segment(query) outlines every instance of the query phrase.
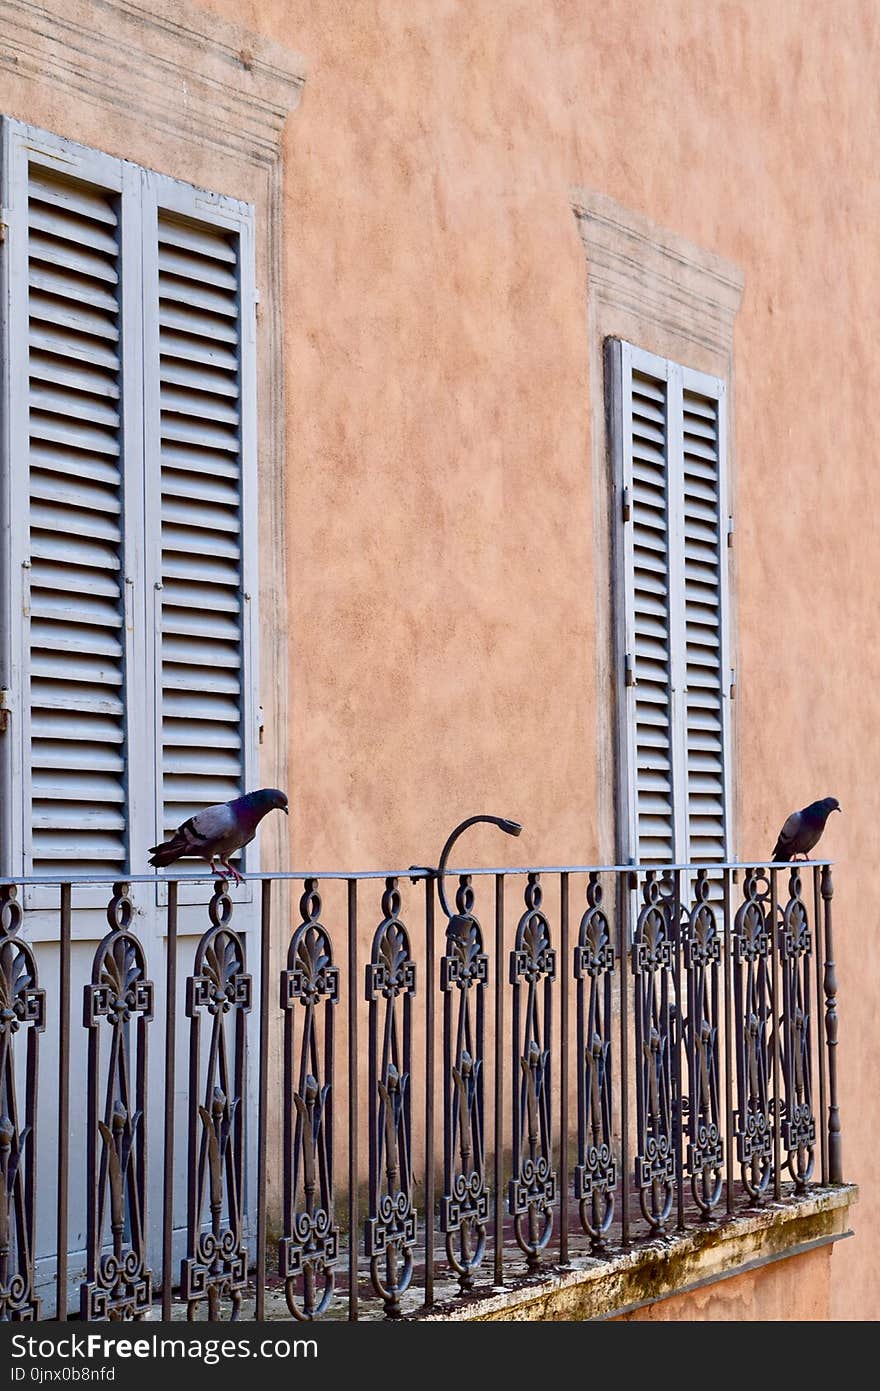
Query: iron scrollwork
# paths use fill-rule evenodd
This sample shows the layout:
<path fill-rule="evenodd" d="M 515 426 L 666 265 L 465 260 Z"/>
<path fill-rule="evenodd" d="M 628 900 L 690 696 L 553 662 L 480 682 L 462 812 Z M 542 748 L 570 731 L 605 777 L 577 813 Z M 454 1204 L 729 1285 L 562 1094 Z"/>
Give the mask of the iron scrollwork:
<path fill-rule="evenodd" d="M 801 879 L 798 871 L 792 868 L 789 881 L 789 900 L 781 914 L 779 933 L 779 953 L 782 978 L 782 1017 L 779 1031 L 784 1099 L 781 1133 L 787 1155 L 786 1164 L 799 1192 L 804 1190 L 813 1172 L 816 1136 L 816 1126 L 812 1106 L 812 993 L 811 989 L 813 941 L 807 911 L 801 897 Z"/>
<path fill-rule="evenodd" d="M 582 915 L 574 959 L 574 975 L 577 982 L 578 1130 L 578 1161 L 574 1171 L 574 1196 L 578 1200 L 581 1224 L 595 1252 L 605 1249 L 605 1238 L 613 1220 L 617 1180 L 612 1131 L 612 978 L 615 962 L 610 926 L 603 904 L 603 891 L 597 872 L 591 872 L 587 889 L 587 911 Z"/>
<path fill-rule="evenodd" d="M 513 1112 L 513 1174 L 508 1187 L 508 1211 L 513 1218 L 516 1240 L 526 1256 L 529 1271 L 535 1271 L 552 1234 L 557 1178 L 552 1166 L 550 1072 L 552 1034 L 551 985 L 556 973 L 556 954 L 552 947 L 549 923 L 541 907 L 543 894 L 538 873 L 529 873 L 525 894 L 526 909 L 519 921 L 510 962 L 510 978 L 513 989 L 513 1074 L 520 1084 L 515 1089 Z"/>
<path fill-rule="evenodd" d="M 700 869 L 694 889 L 695 903 L 686 920 L 683 937 L 684 961 L 687 978 L 687 1020 L 685 1031 L 688 1084 L 688 1109 L 683 1128 L 687 1137 L 686 1167 L 694 1200 L 704 1217 L 708 1217 L 722 1198 L 724 1149 L 721 1128 L 719 1025 L 719 988 L 721 945 L 714 908 L 710 902 L 711 887 L 707 869 Z"/>
<path fill-rule="evenodd" d="M 36 1104 L 38 1065 L 38 1037 L 45 1027 L 45 992 L 39 988 L 35 958 L 30 946 L 18 937 L 23 917 L 15 886 L 0 886 L 0 1320 L 31 1321 L 40 1317 L 40 1301 L 35 1294 Z M 19 1116 L 19 1086 L 23 1082 L 24 1112 Z M 20 1073 L 16 1076 L 17 1051 Z"/>
<path fill-rule="evenodd" d="M 416 1223 L 413 1195 L 411 1147 L 412 1096 L 411 1091 L 412 1003 L 417 978 L 407 931 L 399 916 L 401 901 L 397 878 L 388 877 L 382 899 L 383 919 L 374 935 L 370 961 L 366 969 L 366 999 L 369 1005 L 369 1129 L 370 1153 L 369 1214 L 365 1223 L 365 1254 L 370 1261 L 371 1279 L 376 1293 L 382 1298 L 387 1318 L 401 1317 L 400 1300 L 412 1281 Z"/>
<path fill-rule="evenodd" d="M 287 968 L 281 975 L 281 1007 L 284 1012 L 284 1234 L 279 1244 L 279 1276 L 284 1280 L 287 1305 L 294 1317 L 305 1322 L 322 1316 L 333 1297 L 338 1247 L 338 1226 L 334 1223 L 332 1094 L 334 1063 L 334 1013 L 339 997 L 339 971 L 334 967 L 330 939 L 320 920 L 322 904 L 316 879 L 307 879 L 299 905 L 303 920 L 292 936 L 287 954 Z M 298 1005 L 303 1023 L 297 1028 Z"/>
<path fill-rule="evenodd" d="M 146 1129 L 147 1027 L 153 1017 L 153 983 L 147 979 L 144 949 L 129 927 L 134 913 L 127 884 L 117 883 L 106 913 L 110 931 L 99 944 L 94 957 L 90 983 L 84 987 L 83 1022 L 88 1032 L 88 1155 L 89 1177 L 87 1196 L 88 1230 L 87 1279 L 81 1285 L 81 1316 L 85 1320 L 144 1318 L 152 1303 L 152 1275 L 146 1264 Z M 99 1103 L 102 1024 L 109 1032 L 109 1051 L 104 1092 L 103 1120 Z M 111 1250 L 104 1251 L 108 1206 Z"/>
<path fill-rule="evenodd" d="M 635 1157 L 635 1179 L 641 1210 L 653 1233 L 663 1230 L 671 1212 L 675 1193 L 675 1145 L 673 1103 L 674 1087 L 672 1046 L 673 1010 L 670 996 L 673 983 L 675 946 L 672 902 L 663 894 L 653 871 L 648 871 L 643 891 L 644 904 L 639 913 L 631 953 L 631 968 L 635 980 L 636 1090 L 637 1112 L 637 1151 Z"/>
<path fill-rule="evenodd" d="M 190 1021 L 190 1105 L 188 1158 L 189 1172 L 187 1253 L 181 1264 L 181 1297 L 187 1302 L 189 1319 L 194 1319 L 199 1303 L 207 1299 L 209 1320 L 219 1319 L 221 1298 L 230 1298 L 232 1320 L 239 1319 L 242 1293 L 247 1283 L 247 1253 L 243 1224 L 244 1132 L 246 1020 L 252 1002 L 252 980 L 246 969 L 245 944 L 230 924 L 233 908 L 224 881 L 217 881 L 209 907 L 210 927 L 198 942 L 193 973 L 187 980 L 186 1013 Z M 208 1021 L 210 1037 L 207 1068 L 201 1072 L 201 1037 L 204 1018 Z M 210 1230 L 202 1231 L 206 1204 Z M 196 1104 L 203 1084 L 204 1104 Z"/>
<path fill-rule="evenodd" d="M 441 960 L 441 988 L 444 998 L 444 1193 L 441 1204 L 441 1230 L 445 1233 L 447 1257 L 464 1293 L 473 1287 L 473 1276 L 485 1253 L 489 1200 L 485 1168 L 483 1072 L 484 1050 L 484 1003 L 488 982 L 488 958 L 483 949 L 482 928 L 473 913 L 474 896 L 470 876 L 461 876 L 456 896 L 456 914 L 448 920 L 445 953 Z"/>
<path fill-rule="evenodd" d="M 762 871 L 747 869 L 743 887 L 744 901 L 735 915 L 733 933 L 737 1103 L 734 1120 L 738 1159 L 743 1185 L 752 1202 L 758 1202 L 767 1191 L 773 1177 L 773 1121 L 774 1105 L 771 1093 L 770 1037 L 773 1017 L 770 960 L 772 945 L 768 880 Z"/>

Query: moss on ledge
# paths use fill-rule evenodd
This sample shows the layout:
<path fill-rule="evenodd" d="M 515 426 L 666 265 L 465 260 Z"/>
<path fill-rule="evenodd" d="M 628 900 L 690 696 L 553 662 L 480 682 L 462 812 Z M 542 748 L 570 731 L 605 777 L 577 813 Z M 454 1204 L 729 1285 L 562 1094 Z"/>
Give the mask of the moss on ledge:
<path fill-rule="evenodd" d="M 468 1320 L 577 1321 L 607 1319 L 661 1299 L 742 1273 L 759 1266 L 806 1252 L 849 1235 L 847 1214 L 859 1191 L 853 1184 L 814 1189 L 799 1200 L 789 1199 L 687 1231 L 660 1237 L 603 1259 L 584 1258 L 567 1267 L 557 1267 L 514 1287 L 500 1287 L 432 1310 L 420 1317 L 435 1320 Z"/>

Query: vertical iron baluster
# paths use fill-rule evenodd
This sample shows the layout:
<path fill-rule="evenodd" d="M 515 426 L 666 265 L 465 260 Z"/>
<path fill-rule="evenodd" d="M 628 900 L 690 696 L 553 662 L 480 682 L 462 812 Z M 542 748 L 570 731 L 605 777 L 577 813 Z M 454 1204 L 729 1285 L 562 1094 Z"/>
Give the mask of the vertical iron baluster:
<path fill-rule="evenodd" d="M 765 872 L 750 868 L 745 871 L 743 890 L 744 901 L 736 913 L 733 926 L 733 957 L 737 1092 L 737 1108 L 735 1113 L 737 1154 L 743 1186 L 752 1204 L 760 1202 L 768 1188 L 772 1177 L 773 1129 L 773 1104 L 771 1096 L 769 1049 L 773 1014 L 769 979 L 768 960 L 771 956 L 773 930 L 769 907 L 769 883 Z"/>
<path fill-rule="evenodd" d="M 778 934 L 779 930 L 777 870 L 770 869 L 770 916 L 771 926 L 770 939 L 772 1023 L 773 1127 L 773 1178 L 774 1198 L 778 1200 L 781 1195 L 781 1133 L 782 1123 L 781 1108 L 782 1102 L 780 1076 L 780 1015 Z"/>
<path fill-rule="evenodd" d="M 0 1321 L 39 1319 L 41 1302 L 35 1292 L 36 1179 L 36 1141 L 38 1064 L 38 1037 L 45 1027 L 45 991 L 39 988 L 35 956 L 30 946 L 17 936 L 24 920 L 15 885 L 0 886 L 0 1000 L 3 1006 L 0 1016 Z M 24 1113 L 19 1117 L 17 1096 L 23 1075 Z M 18 1033 L 18 1050 L 13 1044 Z"/>
<path fill-rule="evenodd" d="M 838 1041 L 837 989 L 836 968 L 833 945 L 832 914 L 833 882 L 830 866 L 825 865 L 822 872 L 821 893 L 824 905 L 825 959 L 823 985 L 825 1004 L 825 1031 L 828 1054 L 829 1101 L 828 1122 L 828 1145 L 829 1181 L 833 1184 L 843 1183 L 841 1127 L 837 1085 L 837 1062 L 836 1053 Z"/>
<path fill-rule="evenodd" d="M 70 1073 L 70 982 L 71 960 L 71 884 L 61 884 L 60 897 L 58 1102 L 58 1164 L 57 1219 L 56 1316 L 57 1321 L 66 1321 L 68 1314 L 68 1217 L 69 1191 L 69 1095 Z"/>
<path fill-rule="evenodd" d="M 672 1046 L 673 1112 L 672 1117 L 676 1189 L 677 1230 L 684 1231 L 684 1148 L 685 1112 L 690 1097 L 685 1095 L 683 1054 L 687 1024 L 682 987 L 682 871 L 672 871 L 669 899 L 670 935 L 673 958 L 673 987 L 675 995 L 674 1026 Z"/>
<path fill-rule="evenodd" d="M 146 1157 L 147 1026 L 153 1019 L 154 989 L 147 977 L 143 947 L 130 928 L 133 912 L 128 883 L 116 882 L 106 914 L 110 932 L 100 941 L 94 957 L 90 983 L 83 987 L 83 1025 L 88 1031 L 88 1098 L 87 1277 L 80 1287 L 81 1318 L 85 1321 L 143 1319 L 152 1306 L 152 1274 L 146 1264 Z M 107 1023 L 110 1039 L 103 1107 L 100 1102 L 101 1023 Z M 106 1220 L 109 1214 L 110 1253 L 103 1250 L 107 1240 Z M 132 1078 L 132 1045 L 136 1051 L 135 1073 Z"/>
<path fill-rule="evenodd" d="M 464 1293 L 473 1287 L 473 1275 L 484 1257 L 489 1205 L 485 1166 L 483 1074 L 484 1068 L 484 997 L 488 987 L 488 958 L 483 950 L 482 928 L 473 913 L 474 896 L 470 876 L 462 874 L 456 896 L 456 913 L 448 921 L 444 954 L 441 960 L 440 988 L 443 995 L 444 1156 L 444 1191 L 441 1206 L 441 1227 L 446 1239 L 446 1255 Z"/>
<path fill-rule="evenodd" d="M 828 1183 L 828 1152 L 827 1133 L 825 1121 L 827 1100 L 826 1079 L 826 1061 L 823 1034 L 822 1006 L 823 1002 L 824 939 L 822 924 L 821 881 L 821 869 L 817 864 L 813 869 L 815 948 L 815 970 L 817 1025 L 815 1031 L 815 1040 L 818 1074 L 819 1096 L 819 1128 L 821 1167 L 821 1181 L 823 1185 Z"/>
<path fill-rule="evenodd" d="M 308 878 L 300 902 L 301 924 L 294 932 L 288 948 L 286 969 L 281 974 L 280 1006 L 284 1014 L 284 1197 L 283 1234 L 279 1244 L 279 1277 L 285 1281 L 285 1297 L 289 1311 L 299 1320 L 306 1321 L 320 1317 L 327 1309 L 334 1292 L 339 1233 L 334 1218 L 333 1155 L 334 1016 L 339 997 L 339 972 L 333 964 L 331 939 L 320 920 L 322 904 L 316 879 Z M 301 1010 L 302 1028 L 296 1027 Z"/>
<path fill-rule="evenodd" d="M 416 986 L 416 967 L 411 955 L 408 932 L 399 918 L 400 898 L 397 878 L 388 877 L 382 901 L 383 918 L 373 938 L 371 959 L 366 969 L 366 992 L 370 1022 L 370 1210 L 365 1226 L 365 1254 L 370 1261 L 371 1279 L 376 1292 L 383 1300 L 387 1318 L 401 1317 L 400 1299 L 411 1283 L 417 1223 L 413 1202 L 411 1135 L 412 1098 L 411 1093 L 412 1001 Z"/>
<path fill-rule="evenodd" d="M 587 911 L 582 915 L 572 968 L 577 985 L 577 1057 L 578 1147 L 574 1194 L 579 1203 L 580 1221 L 595 1254 L 603 1251 L 614 1214 L 617 1175 L 613 1150 L 612 1117 L 612 977 L 615 961 L 609 921 L 602 905 L 603 891 L 597 872 L 591 872 L 587 892 Z"/>
<path fill-rule="evenodd" d="M 569 1263 L 569 1095 L 569 975 L 568 971 L 569 953 L 569 875 L 563 872 L 560 876 L 560 947 L 563 966 L 559 976 L 560 986 L 560 1067 L 561 1071 L 560 1100 L 559 1171 L 559 1181 L 561 1198 L 560 1219 L 560 1262 L 564 1265 Z"/>
<path fill-rule="evenodd" d="M 781 1062 L 783 1071 L 784 1113 L 782 1133 L 786 1155 L 785 1162 L 795 1183 L 796 1192 L 803 1192 L 813 1172 L 815 1152 L 815 1121 L 812 1105 L 813 1089 L 811 1047 L 813 1028 L 811 1002 L 811 958 L 813 943 L 807 911 L 801 897 L 801 880 L 799 870 L 792 866 L 789 881 L 789 900 L 781 914 L 778 947 L 782 980 L 782 1016 L 780 1028 Z"/>
<path fill-rule="evenodd" d="M 259 1026 L 258 1123 L 257 1166 L 257 1238 L 255 1281 L 255 1317 L 259 1322 L 265 1318 L 265 1296 L 267 1247 L 267 1191 L 268 1124 L 269 1016 L 270 981 L 271 880 L 263 880 L 261 889 L 260 1017 Z"/>
<path fill-rule="evenodd" d="M 632 955 L 629 939 L 630 902 L 629 894 L 637 888 L 637 876 L 633 871 L 616 876 L 616 899 L 620 969 L 619 974 L 620 1088 L 620 1130 L 621 1214 L 621 1242 L 624 1249 L 630 1245 L 630 1210 L 629 1195 L 630 1173 L 629 1116 L 629 974 L 625 965 Z"/>
<path fill-rule="evenodd" d="M 504 874 L 495 874 L 495 997 L 494 1100 L 494 1128 L 493 1132 L 494 1154 L 494 1284 L 503 1285 L 504 1273 L 503 1194 L 503 1127 L 504 1067 L 503 1063 L 504 1041 L 504 973 L 502 968 L 504 948 Z"/>
<path fill-rule="evenodd" d="M 688 1107 L 686 1130 L 688 1139 L 687 1168 L 693 1198 L 704 1219 L 710 1217 L 722 1195 L 724 1154 L 721 1131 L 719 1033 L 719 979 L 721 948 L 714 909 L 710 901 L 711 888 L 707 869 L 699 869 L 694 889 L 695 903 L 685 922 L 683 947 L 687 986 L 687 1047 Z"/>
<path fill-rule="evenodd" d="M 357 1321 L 359 1312 L 358 1251 L 359 1118 L 358 1113 L 358 1081 L 360 1061 L 358 1045 L 357 990 L 357 880 L 351 878 L 347 881 L 348 1017 L 348 1130 L 348 1218 L 349 1264 L 348 1321 Z"/>
<path fill-rule="evenodd" d="M 731 942 L 732 870 L 724 869 L 724 947 L 724 1019 L 725 1041 L 725 1133 L 724 1142 L 726 1146 L 726 1211 L 729 1216 L 733 1210 L 733 1181 L 734 1135 L 732 1036 L 733 1032 L 732 1013 L 732 947 Z"/>
<path fill-rule="evenodd" d="M 671 905 L 661 897 L 661 886 L 656 880 L 655 871 L 647 871 L 643 892 L 644 904 L 638 916 L 632 954 L 632 968 L 635 990 L 635 1027 L 637 1142 L 634 1174 L 641 1210 L 653 1234 L 663 1230 L 670 1216 L 676 1193 L 676 1164 L 672 1101 L 673 1073 L 672 1044 L 672 1011 L 669 995 L 670 983 L 674 978 L 674 938 L 670 921 Z"/>
<path fill-rule="evenodd" d="M 219 1319 L 221 1298 L 231 1299 L 231 1319 L 240 1318 L 242 1292 L 247 1286 L 247 1249 L 243 1228 L 244 1131 L 246 1059 L 246 1016 L 252 1005 L 252 980 L 247 973 L 244 941 L 230 925 L 233 909 L 225 881 L 218 880 L 209 907 L 210 926 L 198 943 L 192 976 L 187 979 L 186 1013 L 190 1021 L 190 1059 L 187 1253 L 181 1264 L 181 1296 L 187 1303 L 188 1320 L 194 1318 L 199 1302 L 207 1300 L 209 1321 Z M 200 1068 L 203 1010 L 210 1022 L 210 1043 L 204 1077 Z M 211 1230 L 202 1231 L 207 1201 Z"/>
<path fill-rule="evenodd" d="M 171 879 L 168 883 L 166 950 L 165 1070 L 164 1127 L 163 1218 L 162 1275 L 162 1320 L 171 1320 L 172 1300 L 173 1227 L 175 1111 L 177 954 L 178 912 L 178 882 Z"/>
<path fill-rule="evenodd" d="M 513 988 L 513 1174 L 508 1187 L 508 1211 L 513 1219 L 516 1241 L 526 1256 L 529 1272 L 535 1271 L 552 1234 L 557 1178 L 552 1166 L 551 1071 L 552 1045 L 552 984 L 556 971 L 556 955 L 551 945 L 549 922 L 542 910 L 542 891 L 538 873 L 529 873 L 524 897 L 526 908 L 518 923 L 514 949 L 510 956 L 510 982 Z"/>
<path fill-rule="evenodd" d="M 426 1031 L 425 1152 L 425 1306 L 430 1307 L 434 1301 L 434 1232 L 435 1180 L 434 1118 L 435 1055 L 434 904 L 434 879 L 429 874 L 425 881 L 425 924 L 426 998 Z"/>

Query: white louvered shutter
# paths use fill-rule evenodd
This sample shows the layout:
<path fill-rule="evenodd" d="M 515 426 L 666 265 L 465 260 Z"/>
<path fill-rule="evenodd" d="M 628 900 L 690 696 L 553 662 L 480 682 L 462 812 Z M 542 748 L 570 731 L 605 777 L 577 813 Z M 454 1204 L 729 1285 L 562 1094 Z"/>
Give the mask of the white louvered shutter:
<path fill-rule="evenodd" d="M 248 210 L 224 200 L 208 200 L 182 185 L 156 178 L 147 192 L 155 201 L 155 262 L 145 276 L 148 324 L 153 323 L 159 393 L 152 410 L 161 469 L 155 500 L 159 529 L 155 561 L 159 585 L 157 677 L 157 771 L 162 809 L 156 835 L 167 834 L 201 807 L 240 795 L 249 786 L 248 731 L 253 725 L 253 707 L 248 695 L 253 677 L 249 647 L 249 600 L 244 505 L 245 481 L 252 463 L 253 397 L 249 357 L 254 333 Z"/>
<path fill-rule="evenodd" d="M 28 684 L 30 797 L 25 812 L 31 834 L 27 868 L 37 874 L 87 870 L 105 874 L 123 869 L 127 856 L 125 679 L 125 605 L 121 393 L 121 240 L 118 195 L 59 175 L 32 162 L 28 179 L 28 457 L 29 511 Z"/>
<path fill-rule="evenodd" d="M 241 723 L 242 688 L 241 458 L 239 400 L 239 328 L 237 256 L 233 238 L 191 226 L 164 215 L 159 220 L 160 373 L 161 387 L 162 703 L 162 792 L 166 833 L 203 805 L 232 798 L 244 792 Z"/>
<path fill-rule="evenodd" d="M 685 705 L 685 741 L 687 765 L 687 857 L 691 862 L 726 859 L 728 814 L 726 790 L 726 681 L 723 574 L 726 563 L 726 513 L 723 508 L 721 435 L 723 397 L 717 391 L 712 395 L 684 387 L 682 395 L 683 423 L 683 519 L 686 668 Z"/>
<path fill-rule="evenodd" d="M 0 202 L 9 231 L 0 250 L 0 502 L 6 523 L 0 615 L 0 682 L 12 720 L 0 741 L 0 860 L 7 873 L 119 875 L 147 870 L 147 847 L 200 808 L 256 785 L 256 666 L 251 649 L 255 584 L 256 465 L 253 210 L 250 205 L 204 192 L 11 120 L 0 118 Z"/>
<path fill-rule="evenodd" d="M 609 344 L 612 391 L 612 440 L 621 495 L 619 574 L 624 590 L 620 700 L 622 785 L 621 810 L 625 857 L 644 863 L 722 861 L 729 851 L 728 736 L 729 668 L 726 653 L 726 498 L 724 472 L 724 384 L 623 343 Z"/>
<path fill-rule="evenodd" d="M 669 503 L 667 478 L 668 426 L 667 383 L 663 377 L 632 371 L 630 398 L 630 446 L 632 517 L 632 562 L 629 582 L 632 617 L 633 740 L 635 787 L 635 830 L 641 859 L 668 860 L 674 856 L 674 803 L 670 693 Z"/>

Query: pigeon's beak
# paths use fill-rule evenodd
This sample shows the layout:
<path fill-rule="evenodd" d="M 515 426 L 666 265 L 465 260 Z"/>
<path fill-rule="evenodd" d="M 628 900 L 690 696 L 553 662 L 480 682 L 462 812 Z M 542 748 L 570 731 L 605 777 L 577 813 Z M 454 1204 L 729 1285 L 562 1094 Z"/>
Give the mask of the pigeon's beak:
<path fill-rule="evenodd" d="M 840 812 L 842 812 L 842 807 L 838 806 L 833 809 L 834 810 Z"/>
<path fill-rule="evenodd" d="M 287 805 L 283 805 L 281 808 L 285 815 L 289 815 L 289 809 Z"/>

